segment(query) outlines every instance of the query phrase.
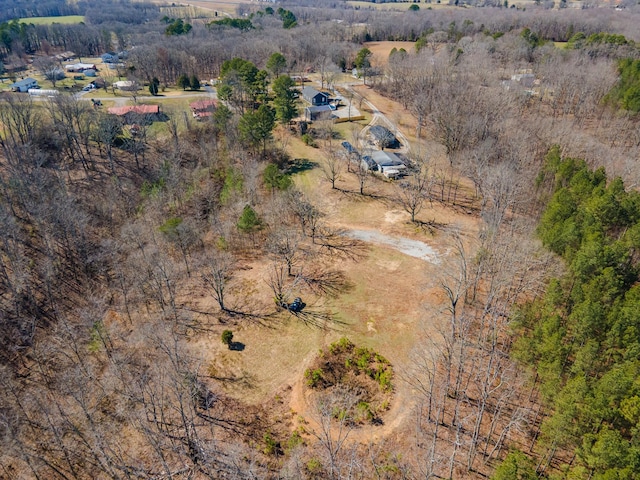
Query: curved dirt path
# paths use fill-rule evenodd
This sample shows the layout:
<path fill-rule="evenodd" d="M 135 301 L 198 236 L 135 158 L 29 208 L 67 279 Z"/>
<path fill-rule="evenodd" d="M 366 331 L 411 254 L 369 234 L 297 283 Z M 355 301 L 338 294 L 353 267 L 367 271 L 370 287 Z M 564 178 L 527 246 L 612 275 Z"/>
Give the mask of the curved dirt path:
<path fill-rule="evenodd" d="M 362 142 L 365 138 L 369 128 L 375 125 L 380 125 L 385 127 L 392 132 L 394 132 L 396 137 L 400 143 L 401 147 L 392 151 L 395 153 L 401 153 L 406 154 L 410 152 L 410 145 L 408 140 L 404 133 L 399 130 L 398 126 L 394 123 L 368 99 L 360 93 L 353 90 L 351 83 L 341 84 L 340 86 L 351 93 L 354 96 L 361 97 L 363 102 L 371 111 L 373 116 L 369 124 L 362 129 L 359 137 Z"/>
<path fill-rule="evenodd" d="M 405 423 L 413 411 L 416 402 L 409 385 L 400 379 L 394 383 L 395 389 L 391 401 L 391 407 L 388 411 L 381 415 L 382 425 L 363 425 L 352 428 L 347 437 L 347 442 L 356 442 L 364 444 L 392 436 L 396 432 L 401 432 Z M 305 429 L 319 432 L 320 427 L 309 401 L 309 392 L 305 385 L 304 370 L 312 363 L 315 353 L 305 359 L 302 363 L 302 368 L 297 381 L 291 386 L 290 407 L 291 411 L 304 418 L 306 423 Z"/>

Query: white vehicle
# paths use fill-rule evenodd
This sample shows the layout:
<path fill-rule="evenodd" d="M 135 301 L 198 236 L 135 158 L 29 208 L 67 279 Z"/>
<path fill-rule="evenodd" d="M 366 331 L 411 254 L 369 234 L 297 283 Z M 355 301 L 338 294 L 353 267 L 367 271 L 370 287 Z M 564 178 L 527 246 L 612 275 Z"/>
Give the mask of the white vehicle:
<path fill-rule="evenodd" d="M 58 90 L 48 89 L 33 89 L 33 88 L 28 90 L 28 94 L 32 96 L 41 97 L 54 97 L 60 94 Z"/>

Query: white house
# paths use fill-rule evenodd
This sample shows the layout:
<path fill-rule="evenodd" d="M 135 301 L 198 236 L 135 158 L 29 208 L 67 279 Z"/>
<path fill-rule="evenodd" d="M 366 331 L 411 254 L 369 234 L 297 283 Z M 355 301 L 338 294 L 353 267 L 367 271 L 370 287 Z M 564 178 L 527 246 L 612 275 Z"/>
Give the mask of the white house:
<path fill-rule="evenodd" d="M 36 80 L 30 77 L 21 80 L 16 82 L 11 85 L 11 91 L 16 92 L 26 92 L 30 89 L 38 88 L 38 84 Z"/>

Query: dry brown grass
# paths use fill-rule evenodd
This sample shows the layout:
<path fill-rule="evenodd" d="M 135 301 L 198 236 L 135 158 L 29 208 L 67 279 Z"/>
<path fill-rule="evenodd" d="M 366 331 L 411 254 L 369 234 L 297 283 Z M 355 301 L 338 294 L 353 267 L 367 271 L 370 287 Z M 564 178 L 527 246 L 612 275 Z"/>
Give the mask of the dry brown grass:
<path fill-rule="evenodd" d="M 410 364 L 409 354 L 417 339 L 416 333 L 426 322 L 436 333 L 443 318 L 439 313 L 444 297 L 437 285 L 440 266 L 407 256 L 391 248 L 370 244 L 360 258 L 348 260 L 338 258 L 327 261 L 330 266 L 343 272 L 353 288 L 334 299 L 323 298 L 303 289 L 295 291 L 291 296 L 301 296 L 311 310 L 333 313 L 335 321 L 326 323 L 325 328 L 306 324 L 299 318 L 287 312 L 280 312 L 264 321 L 236 318 L 197 342 L 201 350 L 207 353 L 207 367 L 212 375 L 223 380 L 224 389 L 229 395 L 252 404 L 264 403 L 277 396 L 285 396 L 291 409 L 309 420 L 311 406 L 304 388 L 303 374 L 319 349 L 343 336 L 347 336 L 356 344 L 372 348 L 390 360 L 395 370 L 401 372 Z M 319 168 L 295 176 L 295 184 L 311 198 L 326 215 L 325 221 L 334 228 L 352 228 L 377 230 L 386 234 L 425 241 L 446 256 L 448 236 L 443 230 L 427 231 L 408 222 L 409 216 L 392 201 L 393 183 L 376 178 L 371 179 L 363 197 L 357 193 L 358 187 L 356 176 L 345 172 L 337 184 L 339 189 L 332 190 Z M 267 284 L 269 260 L 257 259 L 246 266 L 236 277 L 236 294 L 242 296 L 250 294 L 252 301 L 275 313 L 271 292 Z M 397 431 L 407 419 L 412 394 L 405 384 L 397 382 L 390 410 L 384 416 L 384 426 L 371 428 L 354 435 L 353 439 L 370 435 L 381 437 Z M 444 224 L 459 224 L 467 233 L 477 229 L 477 219 L 434 203 L 433 207 L 426 208 L 419 218 Z M 320 164 L 323 150 L 308 147 L 293 137 L 287 144 L 291 156 L 308 158 Z M 231 351 L 219 341 L 222 328 L 231 328 L 234 332 L 234 339 L 244 345 L 243 351 Z M 203 309 L 215 309 L 210 298 L 202 297 Z"/>
<path fill-rule="evenodd" d="M 388 61 L 389 55 L 392 49 L 395 48 L 399 51 L 402 47 L 409 53 L 415 53 L 415 42 L 405 41 L 377 41 L 375 42 L 368 42 L 364 44 L 372 53 L 372 64 L 377 66 L 386 65 Z"/>

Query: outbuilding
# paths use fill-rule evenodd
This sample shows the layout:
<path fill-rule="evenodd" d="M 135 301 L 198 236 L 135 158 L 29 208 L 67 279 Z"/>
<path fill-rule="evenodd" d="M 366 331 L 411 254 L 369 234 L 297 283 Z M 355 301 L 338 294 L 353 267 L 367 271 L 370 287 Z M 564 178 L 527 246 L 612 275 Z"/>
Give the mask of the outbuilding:
<path fill-rule="evenodd" d="M 112 84 L 113 87 L 124 91 L 133 91 L 139 88 L 139 85 L 135 82 L 127 80 L 122 80 L 124 81 L 117 81 Z"/>
<path fill-rule="evenodd" d="M 321 105 L 317 106 L 311 106 L 305 108 L 305 120 L 308 121 L 324 120 L 329 119 L 333 117 L 333 109 L 328 105 Z"/>
<path fill-rule="evenodd" d="M 217 107 L 217 101 L 214 99 L 209 99 L 207 100 L 201 100 L 194 102 L 190 103 L 190 109 L 191 107 L 193 117 L 199 120 L 203 119 L 203 118 L 212 116 L 213 113 Z"/>
<path fill-rule="evenodd" d="M 30 96 L 41 97 L 47 97 L 51 98 L 55 97 L 59 95 L 59 91 L 54 89 L 41 89 L 37 88 L 39 89 L 29 89 L 28 92 Z"/>
<path fill-rule="evenodd" d="M 380 150 L 372 152 L 370 156 L 377 168 L 377 171 L 389 178 L 398 178 L 404 175 L 407 169 L 406 165 L 402 162 L 398 156 L 390 152 Z"/>

